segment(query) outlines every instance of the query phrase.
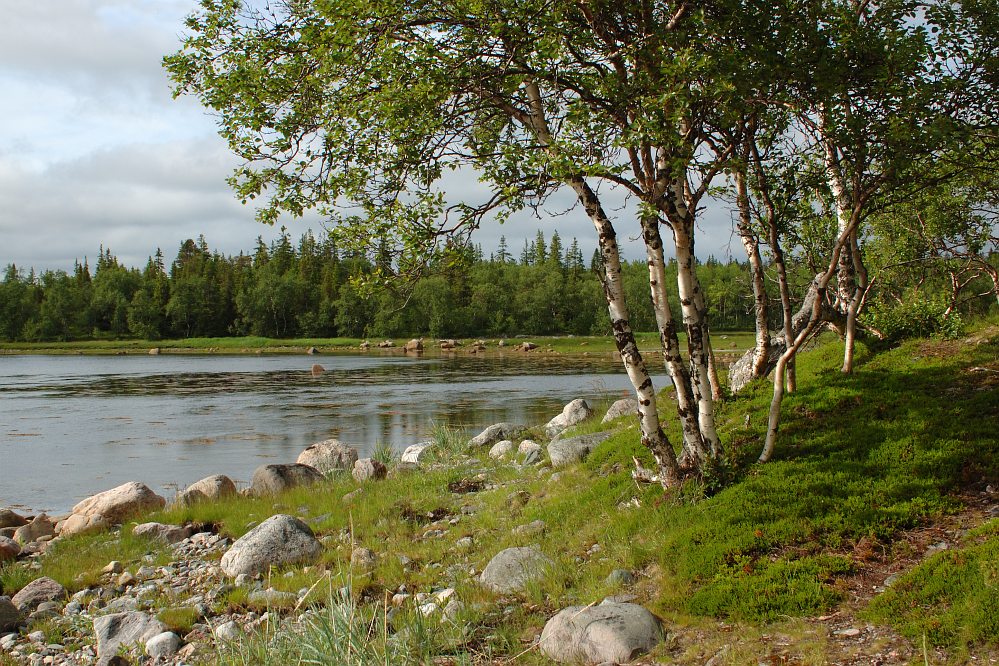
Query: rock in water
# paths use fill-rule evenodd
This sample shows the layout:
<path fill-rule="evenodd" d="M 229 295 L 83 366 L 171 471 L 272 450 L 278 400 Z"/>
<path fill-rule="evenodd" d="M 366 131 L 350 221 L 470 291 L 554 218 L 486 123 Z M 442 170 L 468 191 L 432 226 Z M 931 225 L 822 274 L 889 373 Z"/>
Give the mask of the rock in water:
<path fill-rule="evenodd" d="M 565 430 L 584 421 L 592 415 L 593 411 L 584 399 L 575 399 L 564 406 L 562 413 L 551 419 L 545 426 L 545 431 L 548 437 L 553 437 Z"/>
<path fill-rule="evenodd" d="M 562 467 L 579 462 L 585 459 L 594 448 L 610 437 L 614 433 L 606 432 L 599 432 L 551 442 L 548 446 L 549 457 L 554 468 Z"/>
<path fill-rule="evenodd" d="M 629 415 L 633 416 L 637 414 L 639 409 L 639 402 L 635 399 L 620 399 L 612 404 L 602 419 L 602 423 L 606 423 L 623 416 Z"/>
<path fill-rule="evenodd" d="M 654 648 L 662 639 L 662 630 L 659 620 L 643 607 L 629 603 L 610 603 L 592 607 L 573 606 L 562 610 L 549 621 L 544 628 L 540 641 L 541 652 L 556 662 L 577 664 L 626 663 Z"/>
<path fill-rule="evenodd" d="M 169 630 L 163 623 L 144 613 L 137 611 L 131 611 L 101 616 L 94 619 L 93 623 L 97 645 L 98 664 L 107 664 L 116 654 L 120 646 L 125 646 L 137 643 L 144 643 L 154 637 Z"/>
<path fill-rule="evenodd" d="M 52 601 L 60 601 L 67 598 L 67 591 L 61 584 L 48 577 L 41 577 L 29 583 L 10 600 L 22 613 L 29 613 L 36 609 L 40 603 Z"/>
<path fill-rule="evenodd" d="M 542 577 L 546 568 L 552 566 L 554 562 L 534 547 L 513 547 L 499 552 L 492 558 L 483 571 L 480 577 L 480 581 L 486 588 L 501 594 L 506 594 L 520 592 L 524 590 L 528 582 Z"/>
<path fill-rule="evenodd" d="M 200 480 L 189 486 L 178 494 L 177 503 L 188 505 L 201 501 L 210 500 L 216 500 L 237 495 L 237 490 L 234 481 L 225 475 L 213 475 Z"/>
<path fill-rule="evenodd" d="M 323 474 L 328 474 L 334 471 L 343 470 L 351 470 L 358 459 L 358 453 L 356 449 L 345 445 L 336 439 L 328 439 L 311 445 L 301 452 L 296 463 L 311 466 Z"/>
<path fill-rule="evenodd" d="M 256 496 L 263 496 L 276 494 L 301 485 L 308 485 L 324 481 L 323 475 L 313 467 L 303 464 L 270 464 L 258 467 L 254 472 L 251 483 L 250 494 Z"/>
<path fill-rule="evenodd" d="M 137 482 L 128 482 L 117 487 L 103 492 L 86 499 L 74 506 L 72 514 L 96 521 L 98 515 L 105 524 L 119 524 L 132 517 L 144 512 L 162 508 L 165 504 L 165 499 L 155 493 L 145 485 Z"/>
<path fill-rule="evenodd" d="M 267 519 L 235 542 L 221 559 L 221 568 L 229 577 L 235 577 L 241 574 L 254 575 L 258 573 L 266 573 L 270 566 L 314 561 L 322 553 L 323 547 L 306 524 L 293 516 L 278 514 Z"/>

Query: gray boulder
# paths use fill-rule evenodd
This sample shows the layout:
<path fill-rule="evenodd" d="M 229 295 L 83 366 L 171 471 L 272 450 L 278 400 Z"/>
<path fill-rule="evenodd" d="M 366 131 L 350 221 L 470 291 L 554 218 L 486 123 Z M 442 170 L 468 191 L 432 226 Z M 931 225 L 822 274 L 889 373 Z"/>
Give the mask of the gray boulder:
<path fill-rule="evenodd" d="M 23 613 L 29 613 L 33 611 L 43 602 L 66 600 L 68 595 L 66 589 L 56 581 L 48 577 L 41 577 L 29 583 L 11 598 L 11 602 Z"/>
<path fill-rule="evenodd" d="M 472 438 L 467 445 L 470 447 L 483 447 L 488 446 L 505 439 L 513 439 L 526 430 L 523 426 L 503 422 L 489 426 L 478 435 Z"/>
<path fill-rule="evenodd" d="M 224 555 L 221 560 L 221 567 L 224 573 L 233 578 L 241 574 L 254 575 L 260 573 L 266 573 L 271 566 L 309 562 L 319 557 L 323 549 L 322 545 L 315 537 L 308 525 L 293 516 L 278 514 L 267 519 L 236 541 Z"/>
<path fill-rule="evenodd" d="M 11 631 L 15 630 L 20 624 L 22 620 L 22 614 L 12 602 L 9 597 L 4 596 L 0 596 L 0 632 Z"/>
<path fill-rule="evenodd" d="M 265 496 L 279 493 L 298 486 L 315 484 L 324 481 L 325 477 L 313 467 L 303 464 L 267 464 L 259 467 L 254 471 L 251 482 L 250 494 L 256 496 Z"/>
<path fill-rule="evenodd" d="M 235 484 L 227 475 L 213 475 L 200 480 L 189 486 L 177 495 L 177 502 L 184 505 L 190 505 L 201 501 L 216 500 L 234 496 L 238 493 Z"/>
<path fill-rule="evenodd" d="M 371 458 L 365 458 L 359 460 L 354 463 L 352 474 L 353 478 L 359 482 L 374 480 L 384 479 L 387 473 L 387 467 L 381 462 Z"/>
<path fill-rule="evenodd" d="M 584 399 L 575 399 L 564 406 L 562 413 L 551 419 L 545 426 L 545 431 L 548 437 L 553 437 L 565 430 L 584 421 L 588 418 L 593 415 L 593 410 Z"/>
<path fill-rule="evenodd" d="M 88 517 L 100 516 L 108 524 L 118 524 L 141 513 L 162 508 L 165 504 L 165 499 L 155 493 L 145 485 L 137 482 L 129 482 L 90 497 L 77 504 L 72 510 L 72 514 Z"/>
<path fill-rule="evenodd" d="M 175 655 L 181 647 L 181 638 L 174 633 L 169 631 L 165 631 L 152 637 L 146 641 L 145 645 L 146 653 L 155 660 L 160 661 L 164 661 Z"/>
<path fill-rule="evenodd" d="M 137 525 L 133 528 L 133 534 L 139 536 L 162 541 L 171 544 L 180 542 L 190 536 L 192 532 L 192 528 L 173 525 L 168 525 L 155 522 L 148 522 Z"/>
<path fill-rule="evenodd" d="M 6 508 L 0 508 L 0 529 L 11 527 L 19 527 L 28 524 L 28 520 L 11 510 Z"/>
<path fill-rule="evenodd" d="M 137 611 L 121 612 L 94 618 L 93 623 L 97 645 L 98 665 L 108 664 L 112 658 L 116 656 L 119 647 L 140 643 L 144 644 L 154 637 L 169 630 L 163 623 L 147 614 Z"/>
<path fill-rule="evenodd" d="M 5 537 L 0 537 L 0 563 L 15 559 L 21 553 L 21 548 L 19 544 L 11 538 Z"/>
<path fill-rule="evenodd" d="M 500 594 L 507 594 L 520 592 L 524 590 L 528 582 L 542 577 L 546 568 L 554 565 L 551 559 L 534 547 L 513 547 L 499 552 L 492 558 L 483 571 L 480 577 L 480 581 L 484 587 Z"/>
<path fill-rule="evenodd" d="M 612 404 L 602 419 L 602 423 L 606 423 L 618 418 L 629 415 L 633 416 L 637 414 L 639 409 L 639 402 L 635 399 L 620 399 Z"/>
<path fill-rule="evenodd" d="M 548 446 L 549 457 L 554 468 L 564 467 L 584 460 L 594 448 L 614 434 L 606 431 L 578 436 L 563 440 L 552 441 Z"/>
<path fill-rule="evenodd" d="M 495 459 L 502 459 L 514 451 L 514 443 L 510 440 L 501 440 L 492 446 L 488 453 L 489 457 Z"/>
<path fill-rule="evenodd" d="M 336 439 L 327 439 L 311 445 L 301 452 L 296 462 L 300 464 L 307 465 L 317 470 L 323 474 L 329 474 L 336 471 L 352 470 L 354 463 L 359 459 L 357 450 L 342 443 Z"/>
<path fill-rule="evenodd" d="M 541 635 L 540 646 L 541 652 L 556 662 L 579 664 L 626 663 L 654 648 L 662 639 L 662 630 L 659 620 L 643 607 L 629 603 L 610 603 L 592 607 L 575 606 L 564 609 L 548 621 Z"/>

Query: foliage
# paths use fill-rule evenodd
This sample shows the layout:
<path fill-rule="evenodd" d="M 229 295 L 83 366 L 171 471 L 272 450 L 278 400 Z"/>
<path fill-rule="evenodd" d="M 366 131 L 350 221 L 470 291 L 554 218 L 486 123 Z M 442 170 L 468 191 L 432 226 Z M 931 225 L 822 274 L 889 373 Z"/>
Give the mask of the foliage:
<path fill-rule="evenodd" d="M 958 312 L 947 313 L 947 305 L 937 300 L 928 300 L 911 293 L 910 297 L 896 303 L 880 302 L 870 308 L 862 319 L 864 323 L 881 333 L 886 341 L 896 342 L 906 339 L 938 335 L 946 339 L 954 339 L 961 335 L 964 329 L 961 316 Z"/>

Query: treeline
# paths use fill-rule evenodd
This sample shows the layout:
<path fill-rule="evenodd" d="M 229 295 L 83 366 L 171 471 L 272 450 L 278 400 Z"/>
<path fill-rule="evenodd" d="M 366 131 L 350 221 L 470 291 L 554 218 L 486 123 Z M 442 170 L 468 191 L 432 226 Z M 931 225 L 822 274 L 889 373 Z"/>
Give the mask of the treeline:
<path fill-rule="evenodd" d="M 304 233 L 295 245 L 286 230 L 269 246 L 259 238 L 254 252 L 229 256 L 210 250 L 205 238 L 184 241 L 169 267 L 159 249 L 142 269 L 124 266 L 110 250 L 101 247 L 95 265 L 77 262 L 72 270 L 24 271 L 8 264 L 0 288 L 0 338 L 10 342 L 118 338 L 150 339 L 255 335 L 274 337 L 393 337 L 411 335 L 450 337 L 609 333 L 607 306 L 598 274 L 600 255 L 585 258 L 576 239 L 565 245 L 556 231 L 549 238 L 539 231 L 514 257 L 503 238 L 496 251 L 485 256 L 480 246 L 461 247 L 458 258 L 403 287 L 369 284 L 379 258 L 339 252 L 333 240 Z M 734 260 L 724 263 L 709 258 L 702 266 L 702 280 L 715 329 L 752 328 L 752 299 L 747 295 L 748 267 Z M 649 300 L 647 265 L 644 261 L 625 262 L 623 273 L 634 326 L 639 330 L 655 330 L 655 319 Z M 675 262 L 668 266 L 675 286 Z"/>

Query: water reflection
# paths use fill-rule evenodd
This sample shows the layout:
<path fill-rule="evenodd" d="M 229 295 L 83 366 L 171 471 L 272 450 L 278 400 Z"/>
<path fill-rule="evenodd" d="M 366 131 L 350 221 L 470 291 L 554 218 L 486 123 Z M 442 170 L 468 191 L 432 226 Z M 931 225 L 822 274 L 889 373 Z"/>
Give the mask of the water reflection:
<path fill-rule="evenodd" d="M 535 357 L 410 359 L 399 357 L 324 355 L 320 360 L 328 371 L 315 377 L 309 372 L 315 359 L 302 356 L 171 356 L 68 357 L 10 356 L 0 359 L 0 504 L 61 511 L 89 494 L 129 480 L 141 480 L 157 490 L 187 484 L 211 473 L 225 473 L 244 481 L 261 462 L 292 462 L 303 447 L 320 439 L 337 436 L 367 454 L 381 441 L 400 449 L 425 437 L 436 422 L 474 430 L 501 420 L 539 424 L 554 415 L 567 400 L 577 397 L 612 398 L 627 394 L 627 379 L 610 357 Z"/>

